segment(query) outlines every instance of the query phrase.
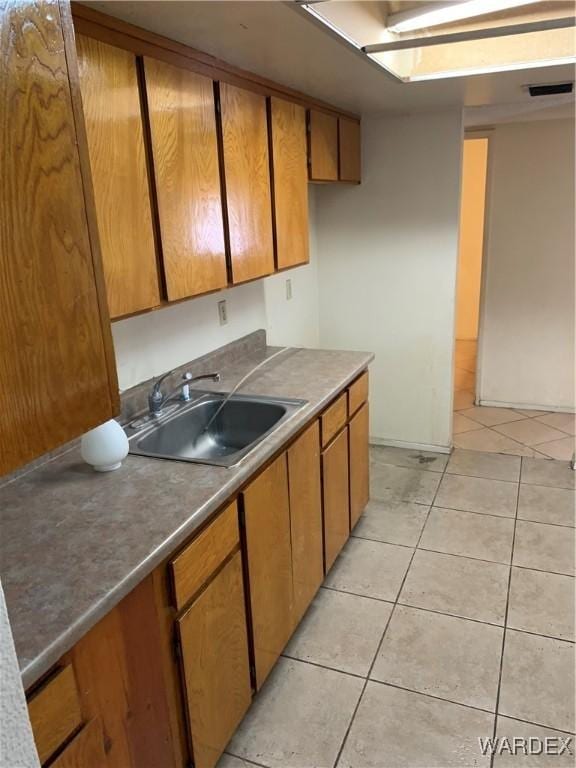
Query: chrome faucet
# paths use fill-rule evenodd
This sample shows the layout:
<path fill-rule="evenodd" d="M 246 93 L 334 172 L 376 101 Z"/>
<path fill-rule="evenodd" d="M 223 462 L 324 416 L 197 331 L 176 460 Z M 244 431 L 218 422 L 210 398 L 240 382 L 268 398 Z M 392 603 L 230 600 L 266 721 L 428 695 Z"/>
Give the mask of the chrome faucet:
<path fill-rule="evenodd" d="M 217 382 L 220 380 L 220 373 L 214 373 L 205 374 L 194 377 L 190 372 L 183 373 L 181 383 L 171 392 L 164 395 L 161 389 L 162 382 L 174 372 L 170 371 L 160 377 L 155 381 L 151 392 L 148 397 L 149 415 L 156 417 L 161 415 L 164 407 L 170 400 L 174 399 L 175 395 L 180 392 L 179 400 L 184 401 L 190 400 L 189 389 L 189 385 L 197 381 L 208 379 Z"/>

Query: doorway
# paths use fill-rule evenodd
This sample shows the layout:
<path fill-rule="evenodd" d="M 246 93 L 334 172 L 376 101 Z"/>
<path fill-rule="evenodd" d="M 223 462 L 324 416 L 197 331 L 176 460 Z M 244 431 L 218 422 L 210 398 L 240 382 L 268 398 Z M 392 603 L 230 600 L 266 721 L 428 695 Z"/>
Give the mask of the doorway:
<path fill-rule="evenodd" d="M 484 237 L 489 139 L 485 137 L 464 138 L 462 169 L 462 192 L 461 196 L 458 273 L 456 301 L 454 404 L 454 412 L 474 406 L 477 397 L 476 384 L 477 359 Z M 462 423 L 462 417 L 455 413 L 454 420 L 454 434 L 467 425 Z"/>

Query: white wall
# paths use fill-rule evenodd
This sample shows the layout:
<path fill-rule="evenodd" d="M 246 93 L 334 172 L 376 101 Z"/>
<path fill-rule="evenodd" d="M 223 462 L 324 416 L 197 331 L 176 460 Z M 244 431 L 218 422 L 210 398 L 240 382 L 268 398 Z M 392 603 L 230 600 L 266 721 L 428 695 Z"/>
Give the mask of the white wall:
<path fill-rule="evenodd" d="M 495 128 L 490 145 L 488 209 L 488 226 L 485 261 L 485 281 L 481 333 L 479 395 L 482 403 L 511 404 L 562 410 L 574 408 L 574 249 L 574 120 L 552 120 L 499 125 Z"/>
<path fill-rule="evenodd" d="M 229 342 L 261 328 L 267 329 L 269 344 L 318 347 L 318 292 L 314 237 L 311 238 L 311 264 L 258 281 L 187 301 L 156 311 L 113 323 L 112 327 L 120 388 L 121 391 L 222 346 Z M 216 303 L 223 299 L 227 301 L 228 324 L 220 327 Z M 286 300 L 285 279 L 291 279 L 293 296 L 290 301 Z M 314 217 L 314 200 L 312 194 L 310 206 L 311 222 Z"/>
<path fill-rule="evenodd" d="M 436 114 L 363 120 L 363 183 L 358 187 L 323 187 L 317 189 L 317 225 L 320 308 L 320 340 L 323 347 L 373 350 L 377 357 L 371 368 L 371 438 L 379 442 L 449 448 L 451 436 L 452 380 L 456 276 L 457 266 L 462 125 L 460 111 Z"/>

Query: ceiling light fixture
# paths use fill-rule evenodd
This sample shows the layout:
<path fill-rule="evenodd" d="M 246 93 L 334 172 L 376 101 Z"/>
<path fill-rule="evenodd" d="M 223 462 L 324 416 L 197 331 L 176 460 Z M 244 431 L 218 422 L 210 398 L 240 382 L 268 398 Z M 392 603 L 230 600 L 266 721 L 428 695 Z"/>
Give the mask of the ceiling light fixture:
<path fill-rule="evenodd" d="M 427 4 L 423 4 L 419 7 L 406 11 L 393 14 L 388 18 L 387 29 L 395 33 L 402 33 L 467 19 L 482 15 L 493 13 L 525 5 L 541 2 L 543 0 L 456 0 L 450 3 L 444 2 Z"/>

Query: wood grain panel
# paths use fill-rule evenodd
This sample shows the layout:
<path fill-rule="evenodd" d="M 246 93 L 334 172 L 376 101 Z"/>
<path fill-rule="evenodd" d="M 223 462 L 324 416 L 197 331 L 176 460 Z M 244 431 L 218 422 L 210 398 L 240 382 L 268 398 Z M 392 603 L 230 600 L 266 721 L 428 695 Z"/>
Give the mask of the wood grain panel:
<path fill-rule="evenodd" d="M 369 379 L 368 372 L 366 370 L 348 387 L 348 414 L 349 418 L 353 415 L 368 398 L 369 386 Z"/>
<path fill-rule="evenodd" d="M 177 609 L 181 609 L 194 595 L 212 575 L 226 558 L 239 543 L 238 513 L 236 501 L 218 515 L 190 544 L 171 561 L 170 566 L 174 596 L 174 603 Z"/>
<path fill-rule="evenodd" d="M 212 291 L 227 286 L 227 276 L 213 81 L 207 78 L 147 57 L 144 61 L 146 86 L 162 244 L 162 254 L 168 299 L 175 300 Z"/>
<path fill-rule="evenodd" d="M 272 98 L 270 102 L 270 118 L 272 173 L 273 180 L 274 216 L 277 268 L 282 269 L 307 263 L 309 259 L 308 185 L 306 128 L 306 114 L 303 107 L 282 99 Z"/>
<path fill-rule="evenodd" d="M 106 768 L 107 763 L 104 745 L 104 738 L 100 719 L 93 719 L 83 727 L 70 743 L 51 765 L 51 768 Z"/>
<path fill-rule="evenodd" d="M 326 447 L 336 434 L 343 428 L 347 421 L 347 395 L 345 391 L 321 414 L 321 425 L 322 447 Z"/>
<path fill-rule="evenodd" d="M 256 685 L 260 688 L 283 650 L 294 628 L 293 613 L 293 584 L 291 558 L 290 519 L 286 454 L 282 454 L 247 487 L 243 494 L 250 598 L 256 671 Z"/>
<path fill-rule="evenodd" d="M 177 765 L 169 712 L 166 696 L 160 622 L 156 609 L 153 577 L 149 576 L 75 645 L 67 657 L 74 667 L 84 714 L 89 718 L 101 718 L 105 739 L 108 768 L 154 768 Z"/>
<path fill-rule="evenodd" d="M 360 183 L 361 179 L 361 131 L 359 122 L 342 117 L 339 117 L 338 121 L 339 133 L 339 180 Z"/>
<path fill-rule="evenodd" d="M 178 621 L 184 677 L 195 768 L 213 768 L 251 703 L 251 692 L 248 647 L 241 556 L 238 551 Z"/>
<path fill-rule="evenodd" d="M 338 119 L 334 116 L 315 110 L 310 110 L 309 115 L 309 179 L 315 181 L 338 181 Z"/>
<path fill-rule="evenodd" d="M 111 317 L 117 317 L 157 306 L 160 302 L 160 294 L 149 191 L 139 91 L 135 56 L 131 53 L 78 34 L 77 43 L 80 80 L 105 278 Z"/>
<path fill-rule="evenodd" d="M 29 716 L 40 761 L 45 762 L 66 740 L 82 723 L 82 717 L 79 698 L 72 666 L 68 665 L 62 669 L 31 697 L 28 703 Z"/>
<path fill-rule="evenodd" d="M 0 390 L 2 394 L 2 428 L 0 432 L 0 475 L 13 469 L 79 435 L 114 415 L 94 267 L 88 230 L 74 114 L 59 7 L 55 0 L 42 2 L 8 0 L 0 6 L 2 75 L 0 79 L 1 116 L 0 231 Z"/>
<path fill-rule="evenodd" d="M 369 500 L 369 406 L 366 402 L 351 420 L 348 427 L 349 433 L 349 460 L 350 482 L 350 525 L 352 529 L 357 523 Z"/>
<path fill-rule="evenodd" d="M 337 556 L 349 537 L 350 528 L 349 509 L 348 441 L 348 434 L 345 428 L 322 454 L 323 504 L 325 569 L 327 573 L 333 564 Z"/>
<path fill-rule="evenodd" d="M 273 273 L 274 265 L 268 134 L 265 98 L 255 93 L 223 83 L 220 83 L 220 94 L 226 203 L 233 283 L 239 283 Z"/>
<path fill-rule="evenodd" d="M 319 422 L 315 421 L 288 449 L 288 465 L 293 578 L 294 600 L 294 623 L 298 624 L 323 581 L 323 543 Z"/>

